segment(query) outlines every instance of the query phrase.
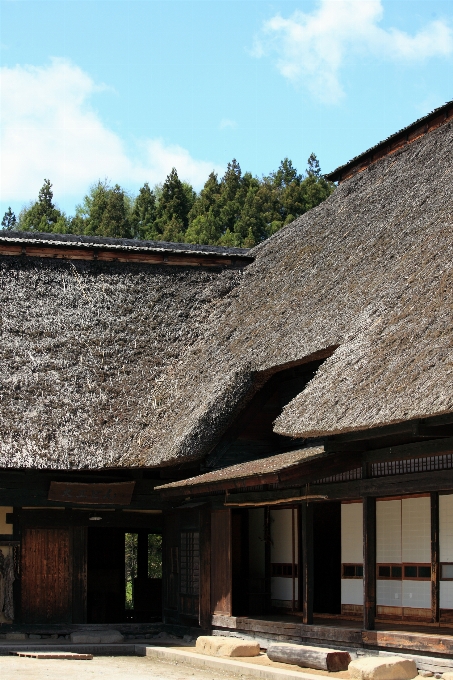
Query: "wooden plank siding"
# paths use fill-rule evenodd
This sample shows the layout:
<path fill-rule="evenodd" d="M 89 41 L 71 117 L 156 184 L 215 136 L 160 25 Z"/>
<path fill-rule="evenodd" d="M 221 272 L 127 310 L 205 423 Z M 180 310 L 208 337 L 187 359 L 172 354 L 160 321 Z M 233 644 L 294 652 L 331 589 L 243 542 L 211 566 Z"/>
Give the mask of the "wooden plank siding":
<path fill-rule="evenodd" d="M 71 532 L 69 528 L 25 528 L 22 536 L 21 565 L 21 614 L 23 623 L 72 623 L 72 585 Z"/>

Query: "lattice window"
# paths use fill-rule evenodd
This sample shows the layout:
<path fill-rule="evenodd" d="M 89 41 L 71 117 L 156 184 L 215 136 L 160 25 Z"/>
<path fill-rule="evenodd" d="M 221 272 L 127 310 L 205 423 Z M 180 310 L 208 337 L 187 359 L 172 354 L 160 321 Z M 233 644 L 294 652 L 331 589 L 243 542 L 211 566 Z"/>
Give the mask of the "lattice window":
<path fill-rule="evenodd" d="M 453 469 L 453 454 L 443 454 L 443 455 L 409 459 L 394 461 L 390 461 L 375 463 L 371 464 L 371 476 L 375 477 L 390 476 L 402 474 L 414 473 L 449 469 Z"/>
<path fill-rule="evenodd" d="M 339 482 L 348 481 L 358 480 L 362 478 L 362 468 L 356 468 L 351 470 L 317 480 L 313 484 L 319 484 Z"/>
<path fill-rule="evenodd" d="M 199 594 L 199 566 L 200 562 L 199 547 L 199 531 L 187 531 L 181 533 L 180 568 L 180 593 L 183 595 L 189 595 L 193 596 Z"/>

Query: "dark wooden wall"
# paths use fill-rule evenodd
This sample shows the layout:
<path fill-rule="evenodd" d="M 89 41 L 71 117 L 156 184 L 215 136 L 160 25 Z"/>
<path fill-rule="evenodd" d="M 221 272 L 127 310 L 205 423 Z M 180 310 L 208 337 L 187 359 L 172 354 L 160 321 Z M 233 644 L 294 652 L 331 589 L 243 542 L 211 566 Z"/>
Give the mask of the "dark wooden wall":
<path fill-rule="evenodd" d="M 212 511 L 211 520 L 211 549 L 212 553 L 211 566 L 211 613 L 218 614 L 232 615 L 232 565 L 231 542 L 231 511 L 228 509 L 221 509 Z"/>

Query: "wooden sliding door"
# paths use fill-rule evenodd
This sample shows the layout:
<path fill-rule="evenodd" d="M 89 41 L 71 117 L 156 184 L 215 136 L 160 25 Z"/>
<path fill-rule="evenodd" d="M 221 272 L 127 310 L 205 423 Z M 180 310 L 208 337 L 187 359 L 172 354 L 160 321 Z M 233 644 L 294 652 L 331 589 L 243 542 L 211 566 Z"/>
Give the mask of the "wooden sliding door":
<path fill-rule="evenodd" d="M 23 532 L 22 545 L 21 576 L 21 618 L 24 623 L 72 623 L 72 584 L 71 533 L 70 528 L 25 528 Z"/>

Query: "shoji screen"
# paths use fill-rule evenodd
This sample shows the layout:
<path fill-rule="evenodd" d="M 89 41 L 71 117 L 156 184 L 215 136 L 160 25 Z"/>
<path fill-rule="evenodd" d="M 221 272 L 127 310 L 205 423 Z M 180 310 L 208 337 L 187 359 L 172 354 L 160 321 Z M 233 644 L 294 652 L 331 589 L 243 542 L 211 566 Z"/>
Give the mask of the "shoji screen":
<path fill-rule="evenodd" d="M 297 509 L 273 509 L 270 511 L 271 527 L 271 605 L 280 608 L 292 608 L 293 590 L 293 582 L 292 563 L 294 555 L 295 567 L 295 582 L 294 597 L 297 602 L 298 595 L 297 560 L 298 553 L 297 536 Z"/>
<path fill-rule="evenodd" d="M 383 500 L 377 502 L 376 552 L 377 570 L 377 595 L 378 615 L 419 618 L 428 618 L 431 614 L 431 535 L 430 496 Z"/>
<path fill-rule="evenodd" d="M 443 610 L 447 609 L 453 610 L 453 494 L 439 495 L 439 537 L 440 559 L 441 567 L 440 574 L 441 578 L 440 585 L 440 608 Z"/>
<path fill-rule="evenodd" d="M 341 559 L 342 565 L 341 596 L 342 614 L 353 613 L 359 610 L 363 605 L 363 509 L 361 501 L 353 503 L 342 503 L 341 508 Z"/>

